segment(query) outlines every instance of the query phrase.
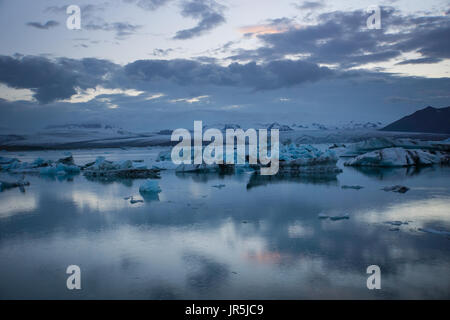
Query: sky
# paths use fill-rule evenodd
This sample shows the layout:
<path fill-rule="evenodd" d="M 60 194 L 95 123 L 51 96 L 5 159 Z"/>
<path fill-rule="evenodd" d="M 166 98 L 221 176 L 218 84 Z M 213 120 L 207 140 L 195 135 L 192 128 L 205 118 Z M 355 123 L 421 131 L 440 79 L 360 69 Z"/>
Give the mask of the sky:
<path fill-rule="evenodd" d="M 48 1 L 0 0 L 0 130 L 35 130 L 49 125 L 99 122 L 119 126 L 132 131 L 153 131 L 167 128 L 192 127 L 194 119 L 209 124 L 236 123 L 247 126 L 257 123 L 278 122 L 290 125 L 311 123 L 336 124 L 352 121 L 379 121 L 386 124 L 426 106 L 442 107 L 450 105 L 450 1 L 436 0 L 333 1 L 263 0 L 150 0 Z M 80 30 L 67 28 L 67 6 L 75 5 L 80 8 Z M 373 7 L 380 8 L 380 29 L 369 28 L 366 21 L 374 14 Z"/>

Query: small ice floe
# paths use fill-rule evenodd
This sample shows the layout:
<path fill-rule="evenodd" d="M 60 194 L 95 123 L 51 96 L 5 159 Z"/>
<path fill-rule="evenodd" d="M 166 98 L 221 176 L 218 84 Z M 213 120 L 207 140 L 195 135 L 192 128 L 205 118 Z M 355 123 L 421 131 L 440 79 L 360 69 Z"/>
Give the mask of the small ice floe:
<path fill-rule="evenodd" d="M 132 195 L 130 198 L 130 203 L 132 204 L 141 203 L 145 202 L 141 199 L 134 199 L 134 198 Z"/>
<path fill-rule="evenodd" d="M 397 227 L 392 227 L 394 228 L 390 228 L 389 231 L 398 231 L 401 229 Z"/>
<path fill-rule="evenodd" d="M 405 193 L 410 190 L 408 187 L 399 185 L 394 185 L 396 186 L 387 186 L 381 189 L 382 190 L 388 192 L 390 192 Z"/>
<path fill-rule="evenodd" d="M 340 187 L 343 189 L 352 189 L 359 190 L 365 187 L 357 185 L 344 185 Z"/>
<path fill-rule="evenodd" d="M 324 213 L 320 213 L 318 216 L 319 219 L 328 219 L 329 217 L 330 216 Z"/>
<path fill-rule="evenodd" d="M 345 215 L 332 216 L 328 217 L 331 218 L 329 219 L 333 221 L 344 220 L 348 220 L 350 218 L 349 215 L 350 214 L 343 214 Z"/>
<path fill-rule="evenodd" d="M 154 180 L 148 180 L 142 184 L 139 189 L 139 192 L 142 193 L 146 194 L 147 193 L 157 193 L 161 192 L 161 189 L 158 183 L 158 181 Z"/>
<path fill-rule="evenodd" d="M 28 181 L 24 181 L 23 179 L 15 182 L 12 182 L 0 181 L 0 192 L 7 189 L 15 188 L 19 187 L 22 192 L 25 191 L 24 187 L 27 186 L 31 185 L 30 184 Z"/>
<path fill-rule="evenodd" d="M 423 232 L 430 233 L 438 235 L 450 236 L 450 232 L 448 231 L 437 230 L 432 228 L 419 228 L 418 230 Z"/>
<path fill-rule="evenodd" d="M 124 200 L 129 200 L 133 197 L 131 196 L 126 196 L 128 197 L 124 197 Z"/>
<path fill-rule="evenodd" d="M 213 185 L 212 187 L 219 189 L 223 188 L 227 185 L 223 184 L 219 184 L 217 185 Z"/>
<path fill-rule="evenodd" d="M 399 221 L 387 221 L 384 223 L 394 226 L 408 225 L 410 223 L 407 221 L 403 221 L 405 222 Z"/>

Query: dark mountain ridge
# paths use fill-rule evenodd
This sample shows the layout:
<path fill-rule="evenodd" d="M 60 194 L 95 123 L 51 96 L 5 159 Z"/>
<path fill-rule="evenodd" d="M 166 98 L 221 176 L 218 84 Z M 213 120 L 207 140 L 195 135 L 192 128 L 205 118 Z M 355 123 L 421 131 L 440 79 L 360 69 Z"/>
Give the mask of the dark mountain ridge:
<path fill-rule="evenodd" d="M 388 125 L 380 130 L 385 131 L 415 132 L 428 133 L 435 133 L 450 134 L 450 107 L 436 108 L 429 106 L 425 108 L 417 111 L 410 115 L 404 117 Z"/>

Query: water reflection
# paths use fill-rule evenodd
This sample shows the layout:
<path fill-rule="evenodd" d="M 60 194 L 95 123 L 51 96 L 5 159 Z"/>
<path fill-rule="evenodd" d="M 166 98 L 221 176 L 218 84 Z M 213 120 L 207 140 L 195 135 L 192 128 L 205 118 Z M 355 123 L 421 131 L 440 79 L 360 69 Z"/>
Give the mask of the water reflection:
<path fill-rule="evenodd" d="M 85 178 L 89 181 L 94 182 L 105 185 L 119 183 L 123 184 L 124 186 L 131 187 L 133 184 L 133 180 L 131 179 L 122 179 L 109 177 L 103 176 L 86 176 Z"/>
<path fill-rule="evenodd" d="M 337 174 L 300 174 L 302 175 L 284 174 L 279 173 L 273 176 L 267 175 L 263 176 L 255 172 L 251 176 L 249 181 L 247 184 L 247 189 L 249 189 L 260 186 L 264 186 L 270 184 L 283 183 L 292 182 L 306 184 L 316 184 L 333 185 L 337 185 Z"/>
<path fill-rule="evenodd" d="M 354 170 L 359 172 L 369 177 L 374 178 L 381 180 L 388 180 L 398 178 L 402 178 L 409 177 L 421 174 L 427 174 L 435 172 L 440 169 L 435 166 L 427 166 L 423 167 L 407 167 L 391 168 L 369 167 L 350 167 L 349 170 Z"/>
<path fill-rule="evenodd" d="M 25 194 L 12 190 L 0 193 L 0 298 L 140 298 L 145 299 L 250 298 L 285 299 L 314 298 L 450 298 L 450 240 L 443 236 L 419 232 L 421 226 L 450 230 L 450 217 L 448 213 L 450 169 L 437 167 L 425 169 L 413 175 L 393 174 L 388 183 L 404 183 L 412 188 L 407 194 L 388 193 L 380 190 L 386 183 L 386 179 L 347 167 L 341 175 L 332 177 L 298 177 L 286 176 L 264 177 L 248 173 L 237 175 L 205 174 L 176 174 L 170 171 L 162 172 L 159 182 L 162 192 L 151 197 L 141 196 L 138 190 L 143 180 L 115 181 L 100 183 L 77 175 L 72 182 L 29 177 L 31 185 Z M 83 291 L 70 293 L 65 287 L 65 268 L 71 264 L 80 265 L 83 276 Z M 366 267 L 373 264 L 379 265 L 382 271 L 382 290 L 374 292 L 366 289 Z M 350 214 L 350 220 L 335 221 L 318 219 L 319 212 L 331 215 Z M 393 232 L 386 221 L 409 221 Z M 340 184 L 365 186 L 360 190 L 342 190 Z M 143 197 L 144 203 L 132 204 L 125 197 Z M 213 188 L 222 183 L 224 188 Z M 386 177 L 392 173 L 381 173 Z"/>

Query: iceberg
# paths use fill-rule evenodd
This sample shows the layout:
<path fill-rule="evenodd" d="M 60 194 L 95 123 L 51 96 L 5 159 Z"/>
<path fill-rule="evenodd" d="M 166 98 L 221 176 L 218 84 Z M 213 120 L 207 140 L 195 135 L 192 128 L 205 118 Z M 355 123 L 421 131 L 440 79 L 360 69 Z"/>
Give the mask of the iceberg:
<path fill-rule="evenodd" d="M 161 189 L 158 183 L 158 181 L 154 180 L 148 180 L 142 184 L 139 189 L 139 192 L 142 193 L 157 193 L 161 192 Z"/>
<path fill-rule="evenodd" d="M 381 190 L 383 190 L 387 192 L 392 191 L 392 192 L 405 193 L 410 190 L 409 189 L 409 188 L 405 186 L 395 185 L 396 186 L 391 186 L 382 188 Z"/>
<path fill-rule="evenodd" d="M 280 169 L 279 171 L 283 173 L 287 172 L 294 173 L 306 172 L 317 173 L 337 173 L 343 171 L 336 166 L 338 159 L 336 153 L 332 150 L 320 151 L 320 150 L 310 145 L 305 145 L 297 146 L 293 143 L 288 145 L 284 145 L 280 147 L 279 165 Z"/>
<path fill-rule="evenodd" d="M 405 222 L 399 221 L 387 221 L 384 223 L 389 224 L 395 226 L 407 225 L 410 223 L 406 221 Z"/>
<path fill-rule="evenodd" d="M 50 167 L 41 168 L 39 171 L 40 175 L 56 175 L 57 173 L 57 168 L 52 166 L 48 166 Z"/>
<path fill-rule="evenodd" d="M 134 199 L 134 197 L 132 196 L 128 199 L 130 200 L 130 204 L 142 203 L 145 202 L 141 199 Z"/>
<path fill-rule="evenodd" d="M 75 165 L 74 160 L 72 155 L 71 152 L 64 152 L 65 157 L 58 160 L 57 159 L 57 163 L 61 163 L 67 165 Z"/>
<path fill-rule="evenodd" d="M 324 213 L 320 213 L 318 216 L 318 219 L 323 220 L 329 219 L 333 221 L 344 220 L 350 219 L 349 214 L 348 214 L 333 216 L 328 215 Z"/>
<path fill-rule="evenodd" d="M 22 166 L 22 165 L 20 161 L 21 160 L 13 159 L 13 161 L 4 163 L 0 165 L 1 171 L 8 171 L 16 169 Z"/>
<path fill-rule="evenodd" d="M 12 161 L 4 161 L 9 163 L 7 164 L 0 165 L 0 169 L 3 171 L 7 171 L 13 173 L 39 173 L 41 168 L 45 168 L 51 166 L 57 166 L 52 160 L 45 160 L 41 158 L 37 158 L 32 162 L 22 162 L 19 160 L 14 158 Z"/>
<path fill-rule="evenodd" d="M 385 167 L 397 167 L 420 166 L 424 166 L 436 164 L 445 164 L 449 163 L 450 155 L 439 151 L 417 150 L 410 150 L 402 148 L 387 148 L 384 149 L 373 151 L 363 154 L 345 162 L 344 165 L 349 166 L 362 166 Z"/>
<path fill-rule="evenodd" d="M 133 162 L 130 160 L 125 160 L 120 162 L 119 163 L 119 169 L 128 169 L 133 168 Z"/>
<path fill-rule="evenodd" d="M 171 161 L 171 150 L 164 150 L 160 152 L 159 153 L 156 160 L 157 162 L 162 161 Z"/>
<path fill-rule="evenodd" d="M 343 185 L 342 184 L 341 189 L 352 189 L 359 190 L 365 187 L 357 185 Z"/>
<path fill-rule="evenodd" d="M 16 158 L 12 158 L 4 157 L 0 156 L 0 165 L 10 164 L 14 162 L 18 162 L 19 160 Z"/>
<path fill-rule="evenodd" d="M 80 167 L 79 167 L 75 165 L 67 165 L 60 163 L 52 165 L 44 167 L 43 167 L 39 170 L 39 174 L 42 175 L 61 175 L 76 174 L 80 173 Z"/>
<path fill-rule="evenodd" d="M 159 178 L 159 169 L 153 168 L 149 169 L 144 165 L 140 164 L 136 166 L 131 160 L 119 161 L 115 162 L 106 160 L 104 156 L 100 156 L 93 162 L 86 164 L 82 169 L 85 176 L 97 178 L 97 177 L 120 178 L 127 178 L 131 179 L 140 178 Z"/>
<path fill-rule="evenodd" d="M 418 149 L 427 150 L 435 150 L 448 151 L 448 148 L 444 148 L 438 143 L 428 141 L 424 141 L 407 138 L 398 139 L 386 137 L 378 137 L 372 138 L 362 141 L 349 146 L 343 156 L 355 156 L 363 154 L 372 151 L 388 148 L 402 148 L 412 150 Z"/>
<path fill-rule="evenodd" d="M 333 221 L 344 220 L 348 220 L 350 218 L 349 215 L 350 214 L 343 214 L 345 215 L 332 216 L 328 217 L 331 218 L 329 219 Z"/>

